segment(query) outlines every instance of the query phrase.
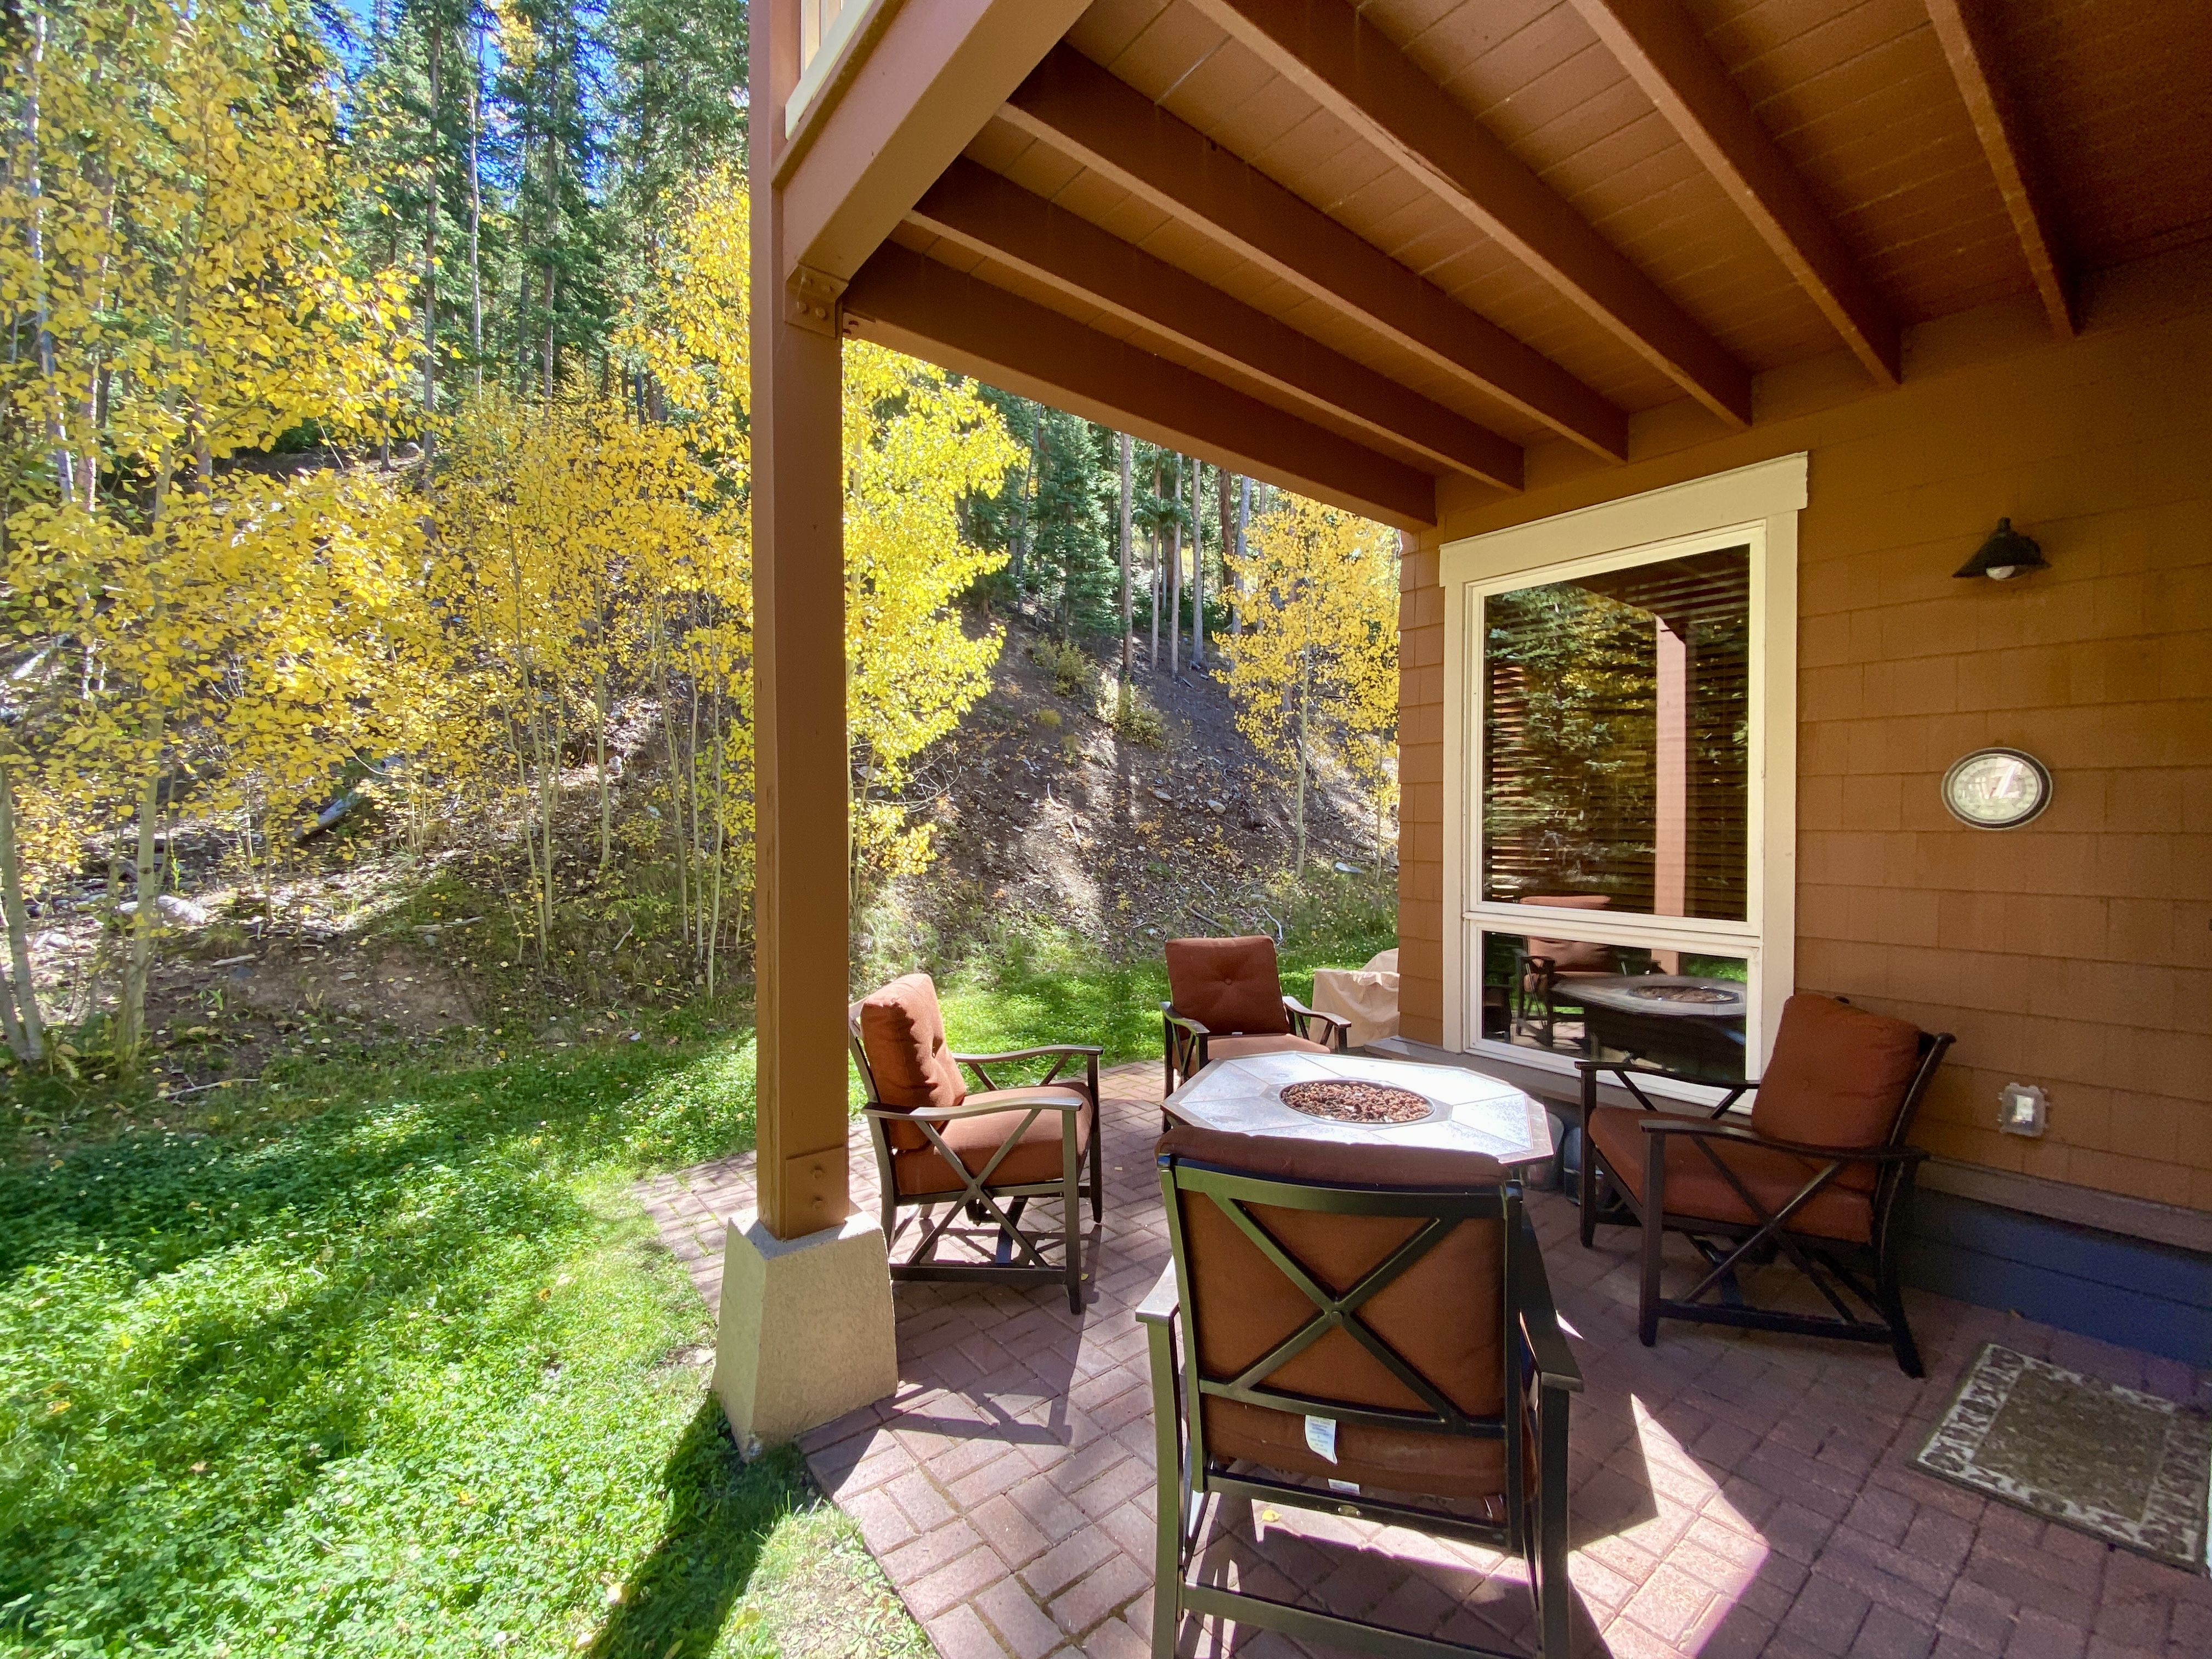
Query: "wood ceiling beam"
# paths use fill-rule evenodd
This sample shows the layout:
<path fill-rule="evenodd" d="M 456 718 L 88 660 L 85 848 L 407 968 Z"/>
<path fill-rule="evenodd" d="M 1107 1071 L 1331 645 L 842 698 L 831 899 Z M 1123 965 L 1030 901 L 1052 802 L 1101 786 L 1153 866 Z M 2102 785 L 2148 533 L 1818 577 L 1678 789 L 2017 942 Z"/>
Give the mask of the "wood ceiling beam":
<path fill-rule="evenodd" d="M 1571 0 L 1576 9 L 1650 100 L 1879 383 L 1894 386 L 1899 380 L 1899 333 L 1898 325 L 1793 167 L 1784 156 L 1690 17 L 1674 0 Z"/>
<path fill-rule="evenodd" d="M 834 284 L 849 276 L 899 222 L 908 207 L 980 131 L 1011 90 L 1057 42 L 1085 8 L 1086 0 L 905 0 L 890 15 L 857 64 L 822 96 L 835 100 L 807 112 L 787 143 L 782 139 L 783 111 L 757 125 L 775 149 L 773 173 L 783 216 L 786 281 L 802 267 Z"/>
<path fill-rule="evenodd" d="M 1296 331 L 986 167 L 963 159 L 955 162 L 908 215 L 911 222 L 1121 319 L 1340 416 L 1458 471 L 1510 491 L 1522 488 L 1523 456 L 1518 445 Z"/>
<path fill-rule="evenodd" d="M 1960 90 L 2055 333 L 2068 339 L 2076 333 L 2071 272 L 2058 234 L 2051 197 L 2028 145 L 2024 112 L 1996 60 L 1990 30 L 1972 0 L 1926 0 L 1929 15 Z"/>
<path fill-rule="evenodd" d="M 1001 113 L 1009 122 L 1325 304 L 1595 453 L 1617 460 L 1626 453 L 1626 418 L 1623 412 L 1551 361 L 1447 295 L 1064 44 L 1054 50 L 1013 93 Z"/>
<path fill-rule="evenodd" d="M 1191 0 L 1196 8 L 1583 311 L 1632 349 L 1732 426 L 1749 424 L 1752 376 L 1726 350 L 1379 31 L 1342 0 Z"/>
<path fill-rule="evenodd" d="M 1175 363 L 891 242 L 871 257 L 846 289 L 842 303 L 848 332 L 1187 453 L 1405 529 L 1426 529 L 1436 522 L 1434 477 Z"/>

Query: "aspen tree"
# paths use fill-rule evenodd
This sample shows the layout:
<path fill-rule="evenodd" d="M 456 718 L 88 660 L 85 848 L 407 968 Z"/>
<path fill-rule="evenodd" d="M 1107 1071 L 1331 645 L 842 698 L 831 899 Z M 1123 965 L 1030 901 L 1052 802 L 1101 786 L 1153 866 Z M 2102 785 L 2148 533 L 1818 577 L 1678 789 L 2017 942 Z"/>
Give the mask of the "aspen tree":
<path fill-rule="evenodd" d="M 1204 464 L 1194 459 L 1192 465 L 1190 505 L 1193 591 L 1192 664 L 1196 669 L 1206 666 L 1205 626 L 1206 577 L 1205 573 L 1205 546 L 1200 505 Z"/>
<path fill-rule="evenodd" d="M 1126 718 L 1133 648 L 1133 621 L 1131 571 L 1133 520 L 1132 460 L 1133 441 L 1128 434 L 1117 434 L 1119 465 L 1118 530 L 1120 649 L 1120 702 L 1121 713 Z"/>
<path fill-rule="evenodd" d="M 404 583 L 408 524 L 380 499 L 381 482 L 323 474 L 279 483 L 216 469 L 311 417 L 341 433 L 388 430 L 399 372 L 414 352 L 398 272 L 356 282 L 336 228 L 336 153 L 326 62 L 294 8 L 231 0 L 137 0 L 35 14 L 41 50 L 15 58 L 6 76 L 10 100 L 39 113 L 0 189 L 0 300 L 38 325 L 39 348 L 6 369 L 8 423 L 59 441 L 53 489 L 21 502 L 8 520 L 8 585 L 19 603 L 18 635 L 64 641 L 79 666 L 73 698 L 16 777 L 16 817 L 105 826 L 120 811 L 136 818 L 136 894 L 114 1045 L 127 1064 L 140 1043 L 161 876 L 155 844 L 164 811 L 189 776 L 234 799 L 250 785 L 281 804 L 320 787 L 335 760 L 380 728 L 400 676 L 377 672 L 347 701 L 325 606 Z M 101 476 L 121 477 L 125 488 L 97 495 Z"/>
<path fill-rule="evenodd" d="M 984 694 L 1004 638 L 1000 628 L 970 639 L 953 603 L 975 578 L 1000 567 L 1005 557 L 961 540 L 957 505 L 966 495 L 994 490 L 1020 454 L 997 414 L 968 383 L 880 347 L 853 342 L 845 352 L 846 544 L 848 733 L 865 783 L 854 818 L 854 855 L 865 869 L 886 876 L 920 869 L 930 855 L 930 825 L 915 823 L 888 796 L 903 786 L 915 758 Z"/>
<path fill-rule="evenodd" d="M 1173 458 L 1173 492 L 1167 532 L 1166 603 L 1169 624 L 1169 670 L 1170 678 L 1177 678 L 1181 672 L 1182 629 L 1183 457 L 1178 455 Z"/>
<path fill-rule="evenodd" d="M 962 538 L 958 507 L 964 498 L 995 490 L 1023 454 L 1000 416 L 969 383 L 879 347 L 853 342 L 845 348 L 844 419 L 848 738 L 853 750 L 854 874 L 892 875 L 920 867 L 930 855 L 930 827 L 914 824 L 897 798 L 916 758 L 986 691 L 1004 636 L 996 628 L 971 640 L 961 624 L 955 600 L 977 577 L 1003 566 L 1006 555 L 978 548 Z M 746 424 L 749 209 L 743 173 L 728 165 L 712 173 L 690 191 L 672 231 L 667 261 L 621 338 L 666 389 L 680 429 L 732 486 L 741 483 L 749 454 Z M 743 749 L 750 790 L 750 744 Z"/>
<path fill-rule="evenodd" d="M 1296 767 L 1296 868 L 1303 872 L 1308 854 L 1308 804 L 1316 745 L 1325 732 L 1338 736 L 1347 763 L 1373 788 L 1386 773 L 1396 713 L 1395 533 L 1340 509 L 1288 495 L 1251 526 L 1247 551 L 1232 567 L 1245 606 L 1244 630 L 1232 641 L 1229 679 L 1238 727 L 1263 752 Z"/>

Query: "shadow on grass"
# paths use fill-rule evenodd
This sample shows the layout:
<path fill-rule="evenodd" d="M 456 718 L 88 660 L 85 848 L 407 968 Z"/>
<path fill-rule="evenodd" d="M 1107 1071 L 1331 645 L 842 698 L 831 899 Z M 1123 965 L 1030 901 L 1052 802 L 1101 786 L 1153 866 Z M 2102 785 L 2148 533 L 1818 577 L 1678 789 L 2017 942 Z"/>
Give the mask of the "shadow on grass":
<path fill-rule="evenodd" d="M 799 1454 L 784 1447 L 744 1464 L 732 1440 L 718 1401 L 709 1393 L 687 1426 L 663 1470 L 671 1503 L 661 1535 L 625 1585 L 621 1603 L 587 1651 L 593 1659 L 702 1659 L 712 1650 L 754 1574 L 767 1540 L 779 1522 L 810 1499 Z"/>

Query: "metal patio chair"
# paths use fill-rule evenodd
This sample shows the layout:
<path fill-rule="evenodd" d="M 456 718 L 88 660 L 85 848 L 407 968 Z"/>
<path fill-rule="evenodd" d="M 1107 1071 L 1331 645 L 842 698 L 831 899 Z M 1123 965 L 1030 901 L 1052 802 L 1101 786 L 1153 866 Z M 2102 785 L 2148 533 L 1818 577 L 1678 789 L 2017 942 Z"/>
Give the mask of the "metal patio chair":
<path fill-rule="evenodd" d="M 904 975 L 848 1008 L 848 1044 L 867 1092 L 866 1111 L 880 1180 L 882 1224 L 888 1245 L 897 1238 L 899 1211 L 919 1208 L 919 1237 L 906 1259 L 890 1262 L 895 1279 L 1063 1280 L 1072 1312 L 1081 1311 L 1083 1269 L 1079 1193 L 1086 1155 L 1092 1220 L 1103 1218 L 1103 1181 L 1097 1120 L 1099 1046 L 1053 1045 L 986 1055 L 951 1052 L 933 982 L 926 974 Z M 1000 1089 L 986 1067 L 1044 1057 L 1053 1062 L 1036 1085 Z M 1060 1200 L 1062 1224 L 1054 1233 L 1024 1229 L 1027 1204 L 1040 1198 Z M 1060 1079 L 1062 1067 L 1079 1057 L 1085 1066 L 1082 1080 Z M 937 1253 L 945 1244 L 969 1252 L 964 1259 L 945 1260 Z M 973 1071 L 983 1091 L 970 1093 L 962 1067 Z M 1055 1247 L 1061 1255 L 1056 1265 L 1045 1254 Z"/>
<path fill-rule="evenodd" d="M 1905 1144 L 1916 1112 L 1953 1037 L 1802 993 L 1790 998 L 1764 1077 L 1726 1086 L 1706 1119 L 1660 1110 L 1638 1080 L 1679 1075 L 1641 1064 L 1582 1060 L 1581 1239 L 1587 1249 L 1602 1224 L 1643 1227 L 1638 1335 L 1652 1346 L 1662 1317 L 1889 1344 L 1902 1370 L 1917 1378 L 1924 1373 L 1899 1293 L 1896 1233 L 1923 1151 Z M 1788 1259 L 1822 1294 L 1832 1316 L 1746 1305 L 1735 1271 L 1778 1255 Z M 1687 1296 L 1668 1298 L 1660 1291 L 1663 1233 L 1686 1234 L 1710 1268 Z M 1644 1109 L 1596 1104 L 1601 1077 L 1627 1089 Z M 1719 1121 L 1746 1094 L 1755 1096 L 1747 1124 Z"/>
<path fill-rule="evenodd" d="M 1516 1028 L 1538 1036 L 1543 1048 L 1555 1047 L 1555 1026 L 1562 1012 L 1580 1015 L 1585 1011 L 1576 994 L 1578 981 L 1620 974 L 1622 968 L 1620 949 L 1613 945 L 1528 936 L 1516 948 L 1512 995 L 1512 1018 Z M 1522 904 L 1584 911 L 1606 908 L 1611 902 L 1609 895 L 1528 895 L 1517 901 Z"/>
<path fill-rule="evenodd" d="M 1350 1022 L 1309 1007 L 1282 990 L 1275 944 L 1265 935 L 1230 938 L 1189 938 L 1167 940 L 1164 948 L 1171 1000 L 1162 1004 L 1165 1055 L 1164 1094 L 1170 1094 L 1212 1060 L 1277 1052 L 1342 1053 Z"/>
<path fill-rule="evenodd" d="M 1211 1499 L 1260 1500 L 1406 1527 L 1523 1556 L 1534 1594 L 1542 1659 L 1566 1659 L 1570 1589 L 1567 1571 L 1568 1395 L 1582 1389 L 1580 1372 L 1561 1334 L 1539 1248 L 1509 1172 L 1484 1154 L 1233 1134 L 1184 1127 L 1164 1137 L 1158 1155 L 1174 1262 L 1137 1312 L 1148 1334 L 1159 1478 L 1152 1646 L 1157 1659 L 1175 1654 L 1182 1614 L 1211 1615 L 1360 1652 L 1413 1658 L 1498 1654 L 1192 1579 L 1205 1553 Z"/>

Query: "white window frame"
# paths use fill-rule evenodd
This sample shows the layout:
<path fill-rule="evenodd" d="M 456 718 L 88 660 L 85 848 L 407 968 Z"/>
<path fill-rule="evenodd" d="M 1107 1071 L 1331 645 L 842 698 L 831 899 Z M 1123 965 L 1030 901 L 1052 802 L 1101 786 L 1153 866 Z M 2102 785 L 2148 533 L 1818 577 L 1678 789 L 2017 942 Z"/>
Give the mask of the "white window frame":
<path fill-rule="evenodd" d="M 1483 931 L 1744 957 L 1747 965 L 1746 1076 L 1759 1076 L 1793 984 L 1795 955 L 1798 514 L 1807 503 L 1808 456 L 1804 452 L 1446 544 L 1440 551 L 1444 628 L 1443 896 L 1444 1047 L 1455 1052 L 1571 1074 L 1573 1058 L 1481 1036 L 1482 969 L 1475 942 Z M 1750 743 L 1747 837 L 1747 918 L 1741 922 L 1537 907 L 1480 899 L 1481 603 L 1490 594 L 1734 544 L 1750 546 Z M 1700 1099 L 1705 1091 L 1661 1091 Z"/>

